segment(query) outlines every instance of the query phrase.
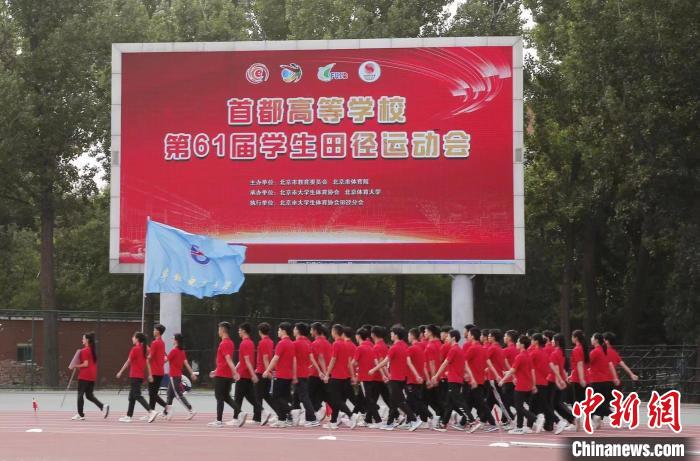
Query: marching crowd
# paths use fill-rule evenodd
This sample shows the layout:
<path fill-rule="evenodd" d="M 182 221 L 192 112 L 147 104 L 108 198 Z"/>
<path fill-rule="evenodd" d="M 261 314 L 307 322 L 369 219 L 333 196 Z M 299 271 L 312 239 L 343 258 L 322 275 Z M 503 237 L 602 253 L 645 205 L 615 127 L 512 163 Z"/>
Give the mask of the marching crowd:
<path fill-rule="evenodd" d="M 238 326 L 239 344 L 236 364 L 231 323 L 221 322 L 218 327 L 220 341 L 216 356 L 216 369 L 211 372 L 217 405 L 216 418 L 209 427 L 242 426 L 249 420 L 255 425 L 316 427 L 328 420 L 322 427 L 330 429 L 364 427 L 386 430 L 405 429 L 460 430 L 469 432 L 507 430 L 513 435 L 552 430 L 555 434 L 576 430 L 576 420 L 570 409 L 569 403 L 583 400 L 587 385 L 604 396 L 606 401 L 596 409 L 593 422 L 598 427 L 609 413 L 613 389 L 619 385 L 618 367 L 625 371 L 633 381 L 638 379 L 615 351 L 613 333 L 595 333 L 588 339 L 580 329 L 572 333 L 573 350 L 566 356 L 564 335 L 548 330 L 521 334 L 513 330 L 483 330 L 467 324 L 462 332 L 446 326 L 427 325 L 407 330 L 399 324 L 391 327 L 364 325 L 357 329 L 337 324 L 328 330 L 323 323 L 279 323 L 275 345 L 268 322 L 257 325 L 258 343 L 254 344 L 251 324 L 243 323 Z M 139 331 L 132 336 L 133 347 L 117 378 L 129 369 L 130 386 L 128 412 L 118 421 L 131 422 L 137 401 L 148 413 L 140 419 L 153 422 L 159 415 L 170 420 L 173 414 L 173 402 L 176 398 L 188 409 L 186 419 L 193 419 L 195 412 L 182 391 L 181 380 L 185 369 L 194 381 L 197 377 L 186 358 L 183 335 L 176 334 L 169 354 L 161 337 L 166 327 L 155 325 L 153 342 L 149 346 L 145 335 Z M 110 410 L 93 395 L 97 361 L 94 333 L 85 333 L 79 357 L 78 413 L 72 419 L 84 420 L 84 397 L 96 404 L 106 419 Z M 166 360 L 169 364 L 169 386 L 165 401 L 159 394 Z M 223 422 L 225 404 L 233 408 L 233 420 Z M 140 394 L 144 380 L 148 383 L 149 402 Z M 252 415 L 242 410 L 244 399 L 253 407 Z M 274 415 L 264 410 L 264 402 L 273 410 Z"/>

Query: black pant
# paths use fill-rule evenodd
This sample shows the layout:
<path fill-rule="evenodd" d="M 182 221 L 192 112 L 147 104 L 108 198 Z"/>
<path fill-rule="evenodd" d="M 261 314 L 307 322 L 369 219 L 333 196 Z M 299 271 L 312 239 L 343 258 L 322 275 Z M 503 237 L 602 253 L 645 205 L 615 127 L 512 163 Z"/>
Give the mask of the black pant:
<path fill-rule="evenodd" d="M 146 401 L 141 394 L 141 386 L 143 382 L 143 378 L 130 378 L 130 383 L 129 402 L 127 414 L 129 417 L 133 416 L 134 411 L 135 403 L 138 402 L 148 411 L 150 411 L 150 407 Z"/>
<path fill-rule="evenodd" d="M 394 380 L 390 380 L 388 384 L 389 390 L 389 396 L 390 400 L 389 405 L 390 410 L 388 418 L 387 424 L 391 424 L 398 418 L 400 409 L 406 416 L 406 421 L 410 423 L 416 421 L 416 417 L 414 413 L 407 403 L 404 395 L 405 381 Z"/>
<path fill-rule="evenodd" d="M 152 375 L 153 381 L 148 383 L 149 399 L 149 406 L 151 410 L 154 410 L 156 406 L 156 403 L 160 405 L 165 408 L 167 404 L 158 394 L 163 377 L 164 376 Z"/>
<path fill-rule="evenodd" d="M 462 390 L 462 384 L 458 383 L 452 383 L 444 381 L 445 398 L 441 420 L 442 425 L 446 425 L 449 421 L 453 411 L 457 412 L 461 417 L 466 418 L 467 411 Z"/>
<path fill-rule="evenodd" d="M 256 395 L 260 404 L 260 407 L 263 408 L 263 401 L 267 403 L 272 409 L 273 407 L 271 392 L 271 386 L 272 382 L 270 378 L 263 378 L 261 373 L 257 373 L 258 381 L 255 385 Z"/>
<path fill-rule="evenodd" d="M 256 392 L 255 386 L 253 382 L 250 378 L 242 378 L 236 382 L 234 396 L 234 419 L 238 419 L 243 401 L 244 397 L 253 407 L 253 420 L 257 422 L 261 421 L 262 406 Z"/>
<path fill-rule="evenodd" d="M 492 381 L 486 385 L 486 394 L 487 392 L 486 404 L 490 412 L 495 404 L 497 405 L 502 413 L 500 421 L 504 423 L 508 421 L 508 418 L 513 419 L 513 415 L 509 407 L 505 403 L 504 393 L 504 389 L 498 386 Z M 497 394 L 499 398 L 500 397 L 503 407 L 498 403 Z"/>
<path fill-rule="evenodd" d="M 182 376 L 170 376 L 170 381 L 168 386 L 167 397 L 167 405 L 171 405 L 176 395 L 178 399 L 187 409 L 191 411 L 192 407 L 191 405 L 183 394 L 181 390 L 181 384 Z"/>
<path fill-rule="evenodd" d="M 290 379 L 275 378 L 272 388 L 272 408 L 276 413 L 279 421 L 286 421 L 290 415 L 291 405 L 291 394 L 292 380 Z"/>
<path fill-rule="evenodd" d="M 480 384 L 476 387 L 471 389 L 471 393 L 473 405 L 477 410 L 477 414 L 481 422 L 490 424 L 495 426 L 495 420 L 490 410 L 486 403 L 486 390 L 484 384 Z"/>
<path fill-rule="evenodd" d="M 329 394 L 330 404 L 332 410 L 331 423 L 336 423 L 338 418 L 339 412 L 343 412 L 348 416 L 352 416 L 352 412 L 348 407 L 346 403 L 347 400 L 351 391 L 351 384 L 349 379 L 339 379 L 331 378 L 328 383 L 328 387 L 327 389 Z"/>
<path fill-rule="evenodd" d="M 426 404 L 432 409 L 436 416 L 441 416 L 443 412 L 444 402 L 444 398 L 440 394 L 440 386 L 429 387 L 424 388 L 424 393 Z"/>
<path fill-rule="evenodd" d="M 350 400 L 353 405 L 353 414 L 360 413 L 366 413 L 366 398 L 360 386 L 358 385 L 351 384 L 350 393 Z"/>
<path fill-rule="evenodd" d="M 514 415 L 512 412 L 511 408 L 515 406 L 514 403 L 514 382 L 509 382 L 505 383 L 501 387 L 501 395 L 503 399 L 503 403 L 505 407 L 509 412 L 511 419 L 514 419 Z"/>
<path fill-rule="evenodd" d="M 528 420 L 527 421 L 527 426 L 531 428 L 536 420 L 536 416 L 533 412 L 529 410 L 524 408 L 524 403 L 529 401 L 531 392 L 527 391 L 519 391 L 515 390 L 514 393 L 514 405 L 516 409 L 517 419 L 517 427 L 522 428 L 524 419 Z"/>
<path fill-rule="evenodd" d="M 94 403 L 102 412 L 103 408 L 103 404 L 95 397 L 93 392 L 95 383 L 92 381 L 78 380 L 78 397 L 77 402 L 78 414 L 84 418 L 84 396 L 90 401 Z"/>
<path fill-rule="evenodd" d="M 326 390 L 326 385 L 319 377 L 315 376 L 311 376 L 309 379 L 309 393 L 312 403 L 315 412 L 321 409 L 322 403 L 327 401 Z"/>
<path fill-rule="evenodd" d="M 564 391 L 559 388 L 554 382 L 550 382 L 548 391 L 549 395 L 550 403 L 551 408 L 562 418 L 568 422 L 573 424 L 575 420 L 571 412 L 568 407 L 564 402 Z"/>
<path fill-rule="evenodd" d="M 534 413 L 543 413 L 545 417 L 544 429 L 548 431 L 552 431 L 556 418 L 549 393 L 549 385 L 537 385 L 538 392 L 534 395 L 535 409 Z"/>
<path fill-rule="evenodd" d="M 603 418 L 610 415 L 611 411 L 610 408 L 610 404 L 613 398 L 612 393 L 613 388 L 614 390 L 614 382 L 607 381 L 603 382 L 592 383 L 591 386 L 596 393 L 602 394 L 605 399 L 604 402 L 599 405 L 594 412 L 594 414 Z"/>
<path fill-rule="evenodd" d="M 316 419 L 314 407 L 310 397 L 309 390 L 309 378 L 298 378 L 298 383 L 294 386 L 295 392 L 294 391 L 296 401 L 297 399 L 304 408 L 305 412 L 305 418 L 307 422 L 315 421 Z"/>
<path fill-rule="evenodd" d="M 363 381 L 361 384 L 365 398 L 365 405 L 366 409 L 365 416 L 365 421 L 367 424 L 378 423 L 382 421 L 378 411 L 379 408 L 377 404 L 379 396 L 379 386 L 380 382 L 374 381 Z"/>
<path fill-rule="evenodd" d="M 215 377 L 215 396 L 217 403 L 217 421 L 222 421 L 224 407 L 224 403 L 228 404 L 232 408 L 236 411 L 236 406 L 230 394 L 233 382 L 233 378 L 219 377 Z"/>
<path fill-rule="evenodd" d="M 468 422 L 474 422 L 473 411 L 474 408 L 472 391 L 471 387 L 469 383 L 465 382 L 462 387 L 462 392 L 464 399 L 466 415 L 461 418 L 460 424 L 464 425 Z"/>
<path fill-rule="evenodd" d="M 582 386 L 578 383 L 571 383 L 572 402 L 582 402 L 585 398 L 585 387 Z"/>
<path fill-rule="evenodd" d="M 424 386 L 421 384 L 406 384 L 405 391 L 406 389 L 406 401 L 413 412 L 420 418 L 422 422 L 427 422 L 432 416 L 426 404 L 423 396 L 424 392 Z"/>

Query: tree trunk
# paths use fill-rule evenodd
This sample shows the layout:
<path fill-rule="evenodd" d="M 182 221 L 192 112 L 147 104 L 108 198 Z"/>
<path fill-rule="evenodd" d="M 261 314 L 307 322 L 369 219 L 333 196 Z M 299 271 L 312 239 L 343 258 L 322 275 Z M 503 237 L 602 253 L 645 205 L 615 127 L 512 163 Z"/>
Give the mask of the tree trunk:
<path fill-rule="evenodd" d="M 585 332 L 590 335 L 597 330 L 599 324 L 600 306 L 600 301 L 597 290 L 596 272 L 597 250 L 596 229 L 594 224 L 592 218 L 588 218 L 584 231 L 583 252 L 583 277 L 584 293 L 586 301 L 586 313 L 584 327 Z"/>
<path fill-rule="evenodd" d="M 560 322 L 560 331 L 564 336 L 565 341 L 568 345 L 571 330 L 570 319 L 570 313 L 573 296 L 573 287 L 574 243 L 575 235 L 573 223 L 568 223 L 566 231 L 566 249 L 564 257 L 562 280 L 560 287 L 559 316 Z"/>
<path fill-rule="evenodd" d="M 55 281 L 54 276 L 54 236 L 55 212 L 51 190 L 51 186 L 46 186 L 41 196 L 40 211 L 41 228 L 40 233 L 41 248 L 40 253 L 40 291 L 41 305 L 43 312 L 43 347 L 44 385 L 50 387 L 58 387 L 58 318 L 56 308 Z"/>
<path fill-rule="evenodd" d="M 395 287 L 394 300 L 391 311 L 392 319 L 393 323 L 400 323 L 402 318 L 402 314 L 404 306 L 405 278 L 403 275 L 397 275 L 394 277 L 395 283 Z"/>

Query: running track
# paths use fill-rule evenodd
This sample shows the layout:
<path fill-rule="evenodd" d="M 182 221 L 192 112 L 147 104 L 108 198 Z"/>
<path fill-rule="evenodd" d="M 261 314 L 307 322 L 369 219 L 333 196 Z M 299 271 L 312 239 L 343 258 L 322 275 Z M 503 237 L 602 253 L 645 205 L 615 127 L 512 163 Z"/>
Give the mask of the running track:
<path fill-rule="evenodd" d="M 519 436 L 496 433 L 466 433 L 453 430 L 443 433 L 427 430 L 412 432 L 395 430 L 390 432 L 360 428 L 353 430 L 342 428 L 333 432 L 320 428 L 307 429 L 299 427 L 282 429 L 255 426 L 210 428 L 205 425 L 215 417 L 210 413 L 200 413 L 191 422 L 175 416 L 172 421 L 158 420 L 151 424 L 139 421 L 118 423 L 118 413 L 105 420 L 94 412 L 87 412 L 87 421 L 69 421 L 73 413 L 68 411 L 40 411 L 37 416 L 27 411 L 7 410 L 0 412 L 0 460 L 71 460 L 108 461 L 125 459 L 194 460 L 206 456 L 212 459 L 263 461 L 289 461 L 322 459 L 339 461 L 360 459 L 364 461 L 410 459 L 463 459 L 467 456 L 490 461 L 502 459 L 525 461 L 563 460 L 566 452 L 562 446 L 566 441 L 564 437 L 547 433 Z M 595 434 L 602 436 L 665 436 L 673 434 L 668 430 L 650 430 L 643 427 L 633 431 L 604 428 Z M 682 435 L 700 441 L 700 426 L 685 426 Z M 491 447 L 496 442 L 543 444 L 538 446 Z M 337 440 L 323 440 L 319 437 L 334 435 Z M 27 431 L 31 429 L 42 429 L 40 433 Z"/>

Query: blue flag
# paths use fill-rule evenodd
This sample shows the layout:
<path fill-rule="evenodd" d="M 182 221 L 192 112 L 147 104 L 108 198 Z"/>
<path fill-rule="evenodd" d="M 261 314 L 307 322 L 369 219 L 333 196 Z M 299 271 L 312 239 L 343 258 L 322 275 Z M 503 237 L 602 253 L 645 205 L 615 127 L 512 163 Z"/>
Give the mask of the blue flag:
<path fill-rule="evenodd" d="M 149 220 L 146 240 L 145 289 L 146 293 L 186 293 L 201 298 L 224 294 L 237 293 L 244 281 L 244 275 L 240 267 L 245 259 L 246 246 L 230 245 L 223 241 L 189 233 L 173 227 Z"/>

